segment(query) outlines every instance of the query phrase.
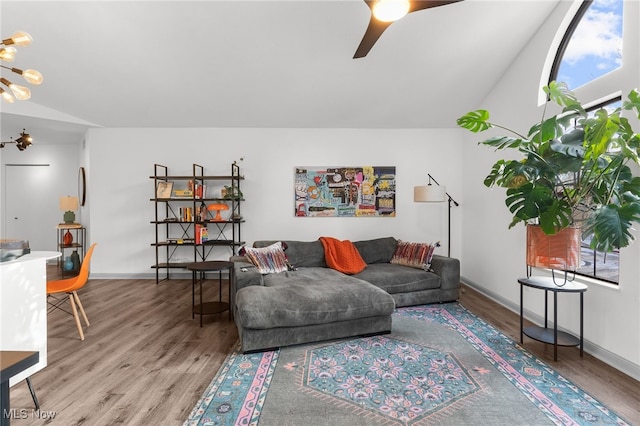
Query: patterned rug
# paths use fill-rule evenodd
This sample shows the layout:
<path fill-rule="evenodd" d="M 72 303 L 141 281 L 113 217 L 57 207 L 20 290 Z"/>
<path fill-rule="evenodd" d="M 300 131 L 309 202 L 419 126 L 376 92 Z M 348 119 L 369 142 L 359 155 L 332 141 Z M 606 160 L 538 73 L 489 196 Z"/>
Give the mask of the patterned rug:
<path fill-rule="evenodd" d="M 397 309 L 394 314 L 392 334 L 340 340 L 284 348 L 280 350 L 244 355 L 237 350 L 229 356 L 184 425 L 370 425 L 374 424 L 403 425 L 449 424 L 454 425 L 628 425 L 624 420 L 507 337 L 457 303 Z"/>

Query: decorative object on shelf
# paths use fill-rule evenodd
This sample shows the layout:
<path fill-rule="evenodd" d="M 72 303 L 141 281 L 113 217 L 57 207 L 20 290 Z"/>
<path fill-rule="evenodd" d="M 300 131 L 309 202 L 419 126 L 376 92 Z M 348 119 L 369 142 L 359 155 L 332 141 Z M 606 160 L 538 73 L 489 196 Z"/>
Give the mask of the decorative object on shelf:
<path fill-rule="evenodd" d="M 243 195 L 239 188 L 235 186 L 231 186 L 225 185 L 221 190 L 221 195 L 223 199 L 234 200 L 239 200 L 243 198 Z"/>
<path fill-rule="evenodd" d="M 173 185 L 173 182 L 167 181 L 158 181 L 157 185 L 156 194 L 156 198 L 163 198 L 161 199 L 171 198 Z"/>
<path fill-rule="evenodd" d="M 74 223 L 76 218 L 74 211 L 78 210 L 78 197 L 69 196 L 65 196 L 60 198 L 60 210 L 64 211 L 63 219 L 65 224 L 70 224 Z"/>
<path fill-rule="evenodd" d="M 448 201 L 448 237 L 447 241 L 448 249 L 448 257 L 451 257 L 451 212 L 452 204 L 459 207 L 459 203 L 450 196 L 446 191 L 445 186 L 441 186 L 428 172 L 428 184 L 425 186 L 414 186 L 414 202 L 443 202 Z M 435 187 L 432 182 L 436 184 Z"/>
<path fill-rule="evenodd" d="M 73 237 L 72 233 L 68 230 L 67 230 L 64 235 L 63 238 L 63 242 L 64 246 L 70 246 L 73 242 Z"/>
<path fill-rule="evenodd" d="M 65 271 L 69 271 L 73 270 L 73 263 L 70 256 L 66 256 L 63 264 L 63 268 Z"/>
<path fill-rule="evenodd" d="M 27 32 L 19 31 L 9 38 L 1 41 L 0 46 L 6 46 L 0 48 L 0 60 L 7 62 L 14 62 L 17 50 L 13 45 L 18 46 L 27 46 L 32 43 L 32 38 Z M 0 87 L 0 95 L 6 102 L 13 103 L 15 99 L 22 100 L 28 100 L 31 96 L 30 88 L 13 83 L 4 77 L 0 77 L 0 82 L 11 90 L 11 93 Z M 43 77 L 41 73 L 33 69 L 24 70 L 12 67 L 8 67 L 0 64 L 0 68 L 9 70 L 14 73 L 22 76 L 28 82 L 34 85 L 38 85 L 42 83 Z"/>
<path fill-rule="evenodd" d="M 32 137 L 27 133 L 26 134 L 26 129 L 22 129 L 24 130 L 20 133 L 20 137 L 14 141 L 12 137 L 10 141 L 0 142 L 0 148 L 4 148 L 7 143 L 12 144 L 10 143 L 15 143 L 17 148 L 21 151 L 23 151 L 31 145 L 33 141 Z"/>
<path fill-rule="evenodd" d="M 79 271 L 81 263 L 79 255 L 77 250 L 73 250 L 72 254 L 71 254 L 70 258 L 72 262 L 72 270 L 75 271 Z"/>
<path fill-rule="evenodd" d="M 634 132 L 628 119 L 622 116 L 623 109 L 633 111 L 640 119 L 640 93 L 636 90 L 631 91 L 621 107 L 611 110 L 601 108 L 590 115 L 564 83 L 552 82 L 543 88 L 548 97 L 548 103 L 554 103 L 563 108 L 562 112 L 534 123 L 526 135 L 489 121 L 489 112 L 485 110 L 471 111 L 457 120 L 458 125 L 473 132 L 479 132 L 496 127 L 511 132 L 510 136 L 496 136 L 478 143 L 497 149 L 517 150 L 522 158 L 497 160 L 484 182 L 487 187 L 500 186 L 506 189 L 506 204 L 513 214 L 510 228 L 521 222 L 539 224 L 545 234 L 552 235 L 568 227 L 577 226 L 582 227 L 582 239 L 590 242 L 590 249 L 610 251 L 629 245 L 633 241 L 632 222 L 640 222 L 640 176 L 635 175 L 628 164 L 640 164 L 640 135 Z"/>
<path fill-rule="evenodd" d="M 221 210 L 229 210 L 229 206 L 227 204 L 221 203 L 212 203 L 207 206 L 208 211 L 216 211 L 216 215 L 215 216 L 211 221 L 216 222 L 220 222 L 224 221 L 220 213 Z"/>
<path fill-rule="evenodd" d="M 80 167 L 79 169 L 78 178 L 78 195 L 80 206 L 84 206 L 86 201 L 86 176 L 84 167 Z"/>

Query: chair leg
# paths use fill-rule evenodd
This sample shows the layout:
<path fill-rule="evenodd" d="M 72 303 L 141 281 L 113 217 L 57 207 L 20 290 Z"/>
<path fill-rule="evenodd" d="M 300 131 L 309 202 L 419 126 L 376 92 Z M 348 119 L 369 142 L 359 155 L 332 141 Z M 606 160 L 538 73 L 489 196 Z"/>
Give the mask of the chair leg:
<path fill-rule="evenodd" d="M 73 291 L 73 295 L 75 296 L 75 300 L 82 315 L 86 325 L 89 326 L 90 324 L 88 320 L 87 316 L 83 308 L 83 306 L 76 291 Z"/>
<path fill-rule="evenodd" d="M 76 307 L 75 300 L 75 298 L 72 293 L 69 293 L 69 298 L 71 305 L 73 316 L 75 320 L 77 328 L 81 338 L 81 340 L 84 340 L 84 336 L 82 328 Z"/>
<path fill-rule="evenodd" d="M 40 406 L 31 382 L 30 377 L 27 377 L 26 380 L 30 392 L 35 406 L 35 409 L 38 410 L 40 409 Z"/>

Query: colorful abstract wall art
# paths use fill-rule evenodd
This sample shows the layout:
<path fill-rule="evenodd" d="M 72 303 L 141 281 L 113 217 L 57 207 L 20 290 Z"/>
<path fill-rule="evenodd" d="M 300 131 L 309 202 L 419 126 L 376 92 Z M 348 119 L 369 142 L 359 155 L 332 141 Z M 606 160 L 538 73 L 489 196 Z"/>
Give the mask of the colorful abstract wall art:
<path fill-rule="evenodd" d="M 395 193 L 396 189 L 395 174 L 395 166 L 358 166 L 354 167 L 295 167 L 295 217 L 395 217 Z"/>

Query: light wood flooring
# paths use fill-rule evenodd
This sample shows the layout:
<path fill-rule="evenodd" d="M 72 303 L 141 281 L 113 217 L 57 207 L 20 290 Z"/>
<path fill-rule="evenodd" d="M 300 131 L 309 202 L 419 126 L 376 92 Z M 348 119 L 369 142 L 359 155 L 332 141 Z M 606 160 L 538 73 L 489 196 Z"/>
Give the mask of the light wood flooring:
<path fill-rule="evenodd" d="M 198 318 L 191 319 L 191 280 L 175 280 L 156 285 L 154 280 L 110 280 L 92 279 L 79 293 L 91 324 L 85 331 L 85 341 L 80 340 L 72 318 L 59 310 L 49 314 L 48 367 L 32 376 L 32 381 L 41 405 L 40 418 L 35 410 L 25 381 L 11 388 L 11 407 L 21 411 L 26 418 L 13 420 L 12 425 L 180 425 L 186 418 L 237 341 L 237 331 L 227 312 L 206 318 L 204 327 L 200 329 Z M 586 354 L 581 360 L 577 348 L 559 348 L 559 362 L 553 362 L 553 348 L 527 339 L 525 346 L 566 377 L 634 424 L 640 424 L 640 383 Z M 517 315 L 491 301 L 468 287 L 464 287 L 460 300 L 463 305 L 513 338 L 519 340 L 519 320 Z M 207 297 L 217 298 L 217 285 L 210 283 Z"/>

